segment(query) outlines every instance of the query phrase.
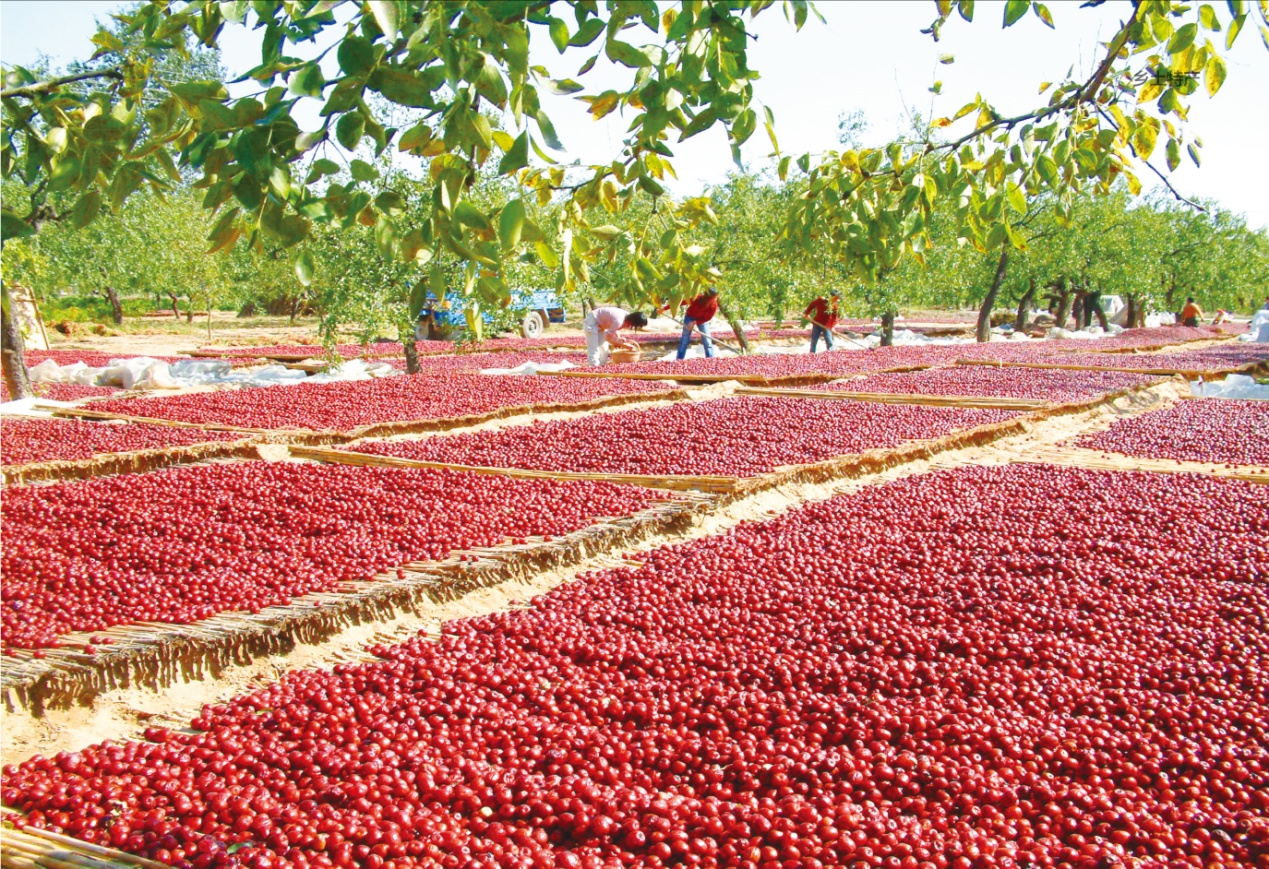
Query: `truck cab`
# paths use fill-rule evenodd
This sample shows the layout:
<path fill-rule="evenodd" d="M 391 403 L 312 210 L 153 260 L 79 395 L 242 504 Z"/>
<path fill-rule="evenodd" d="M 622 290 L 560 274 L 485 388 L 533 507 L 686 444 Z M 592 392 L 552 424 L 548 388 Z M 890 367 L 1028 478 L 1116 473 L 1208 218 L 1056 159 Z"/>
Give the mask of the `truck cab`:
<path fill-rule="evenodd" d="M 525 289 L 512 293 L 511 308 L 520 313 L 519 332 L 523 338 L 539 338 L 550 323 L 564 323 L 566 318 L 562 303 L 556 291 L 547 289 Z M 455 294 L 446 294 L 444 299 L 438 301 L 434 294 L 428 292 L 422 309 L 419 313 L 415 332 L 417 340 L 447 340 L 467 327 L 463 299 Z M 491 323 L 493 318 L 487 312 L 483 316 L 485 323 Z"/>

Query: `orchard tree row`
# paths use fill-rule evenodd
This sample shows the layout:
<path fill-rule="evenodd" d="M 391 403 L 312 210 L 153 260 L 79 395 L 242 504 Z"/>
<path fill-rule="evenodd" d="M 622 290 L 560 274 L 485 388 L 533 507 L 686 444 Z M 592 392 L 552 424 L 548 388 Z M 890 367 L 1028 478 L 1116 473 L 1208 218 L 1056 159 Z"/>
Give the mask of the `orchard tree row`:
<path fill-rule="evenodd" d="M 364 0 L 191 0 L 147 0 L 95 34 L 96 51 L 82 69 L 51 77 L 18 66 L 4 71 L 0 172 L 23 183 L 26 195 L 3 202 L 3 240 L 33 236 L 54 222 L 82 229 L 136 195 L 191 183 L 214 218 L 208 250 L 291 248 L 300 282 L 311 283 L 318 263 L 306 244 L 325 227 L 352 233 L 370 229 L 379 252 L 416 270 L 414 289 L 446 283 L 457 264 L 468 303 L 498 307 L 510 295 L 513 271 L 528 256 L 555 263 L 556 284 L 569 292 L 592 282 L 591 269 L 622 256 L 628 268 L 615 277 L 624 298 L 677 301 L 722 278 L 710 247 L 700 240 L 720 218 L 706 197 L 661 205 L 677 142 L 721 125 L 739 163 L 741 146 L 762 128 L 770 140 L 779 178 L 804 184 L 779 232 L 782 244 L 837 261 L 883 307 L 904 260 L 924 261 L 944 236 L 997 260 L 991 287 L 1004 285 L 1010 257 L 1027 249 L 1030 230 L 1040 210 L 1067 226 L 1083 193 L 1109 194 L 1121 181 L 1134 196 L 1142 187 L 1138 172 L 1176 169 L 1185 153 L 1198 164 L 1201 142 L 1186 130 L 1187 109 L 1196 90 L 1216 96 L 1228 73 L 1223 55 L 1249 23 L 1269 43 L 1269 5 L 1232 0 L 1223 6 L 1144 0 L 1125 6 L 1091 73 L 1041 85 L 1041 104 L 1006 118 L 983 96 L 931 124 L 925 139 L 786 156 L 778 145 L 775 107 L 760 103 L 748 57 L 749 23 L 778 5 L 796 31 L 818 14 L 807 0 L 605 0 Z M 631 121 L 620 152 L 609 164 L 567 166 L 553 121 L 540 99 L 544 91 L 573 95 L 595 119 L 619 110 Z M 260 62 L 238 79 L 164 76 L 172 59 L 218 48 L 226 28 L 249 28 L 260 42 Z M 382 181 L 374 160 L 390 150 L 417 157 L 426 182 L 422 196 Z M 974 0 L 935 0 L 929 36 L 974 22 Z M 1049 8 L 1037 0 L 1008 0 L 1000 23 L 1008 40 L 1024 15 L 1055 27 Z M 17 394 L 27 394 L 19 339 L 6 316 L 4 368 Z M 481 201 L 479 180 L 489 172 L 507 179 L 515 193 L 500 202 Z M 615 218 L 652 201 L 660 219 L 623 233 Z M 600 63 L 626 74 L 620 88 L 589 89 L 587 75 Z M 547 64 L 578 66 L 572 76 L 552 75 Z"/>

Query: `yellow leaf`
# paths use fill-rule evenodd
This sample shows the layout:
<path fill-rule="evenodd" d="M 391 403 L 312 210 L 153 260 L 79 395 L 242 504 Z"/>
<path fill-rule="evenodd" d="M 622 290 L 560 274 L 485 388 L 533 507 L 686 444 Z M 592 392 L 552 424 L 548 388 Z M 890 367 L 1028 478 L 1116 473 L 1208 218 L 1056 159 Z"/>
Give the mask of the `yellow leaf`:
<path fill-rule="evenodd" d="M 1226 79 L 1226 65 L 1218 56 L 1212 56 L 1208 61 L 1204 70 L 1204 82 L 1209 96 L 1214 96 Z"/>

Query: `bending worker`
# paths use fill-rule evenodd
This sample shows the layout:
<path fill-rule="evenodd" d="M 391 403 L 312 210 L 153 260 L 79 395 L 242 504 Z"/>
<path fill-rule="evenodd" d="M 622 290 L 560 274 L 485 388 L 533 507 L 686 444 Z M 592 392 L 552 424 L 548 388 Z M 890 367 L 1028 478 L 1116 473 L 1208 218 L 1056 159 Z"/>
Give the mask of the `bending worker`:
<path fill-rule="evenodd" d="M 1180 319 L 1183 326 L 1191 327 L 1195 327 L 1199 326 L 1200 320 L 1204 316 L 1202 310 L 1196 303 L 1194 297 L 1187 297 L 1186 304 L 1182 310 Z"/>
<path fill-rule="evenodd" d="M 689 303 L 684 302 L 687 306 L 683 323 L 683 329 L 677 351 L 677 360 L 683 360 L 690 346 L 693 327 L 699 330 L 702 336 L 702 344 L 706 358 L 714 358 L 715 352 L 710 332 L 709 323 L 717 313 L 719 308 L 718 298 L 719 290 L 712 287 Z"/>
<path fill-rule="evenodd" d="M 596 308 L 587 314 L 583 322 L 583 329 L 586 339 L 588 363 L 594 366 L 602 365 L 607 362 L 610 354 L 609 345 L 625 349 L 638 350 L 638 344 L 631 339 L 623 337 L 619 330 L 625 328 L 641 328 L 647 325 L 647 316 L 639 312 L 629 312 L 613 306 L 602 306 Z"/>
<path fill-rule="evenodd" d="M 831 303 L 820 297 L 811 302 L 804 311 L 803 316 L 811 321 L 811 345 L 810 352 L 815 354 L 821 335 L 824 339 L 827 349 L 831 351 L 833 347 L 832 333 L 839 320 L 838 307 L 841 295 L 840 291 L 835 290 L 830 293 Z"/>

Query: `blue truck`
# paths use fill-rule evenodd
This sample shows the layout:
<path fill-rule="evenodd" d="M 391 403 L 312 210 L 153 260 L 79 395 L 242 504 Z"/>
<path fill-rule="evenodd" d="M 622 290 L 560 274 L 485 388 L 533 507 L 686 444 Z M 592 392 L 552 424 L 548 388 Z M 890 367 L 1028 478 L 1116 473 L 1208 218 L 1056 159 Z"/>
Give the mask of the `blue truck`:
<path fill-rule="evenodd" d="M 523 338 L 539 338 L 550 323 L 563 324 L 566 318 L 562 302 L 556 291 L 547 289 L 518 290 L 512 294 L 511 308 L 520 313 L 519 332 Z M 428 293 L 422 309 L 419 313 L 415 332 L 417 340 L 446 340 L 466 329 L 466 321 L 462 297 L 455 294 L 447 294 L 442 302 L 438 302 L 434 294 Z M 485 323 L 491 323 L 493 318 L 487 313 L 483 313 Z"/>

